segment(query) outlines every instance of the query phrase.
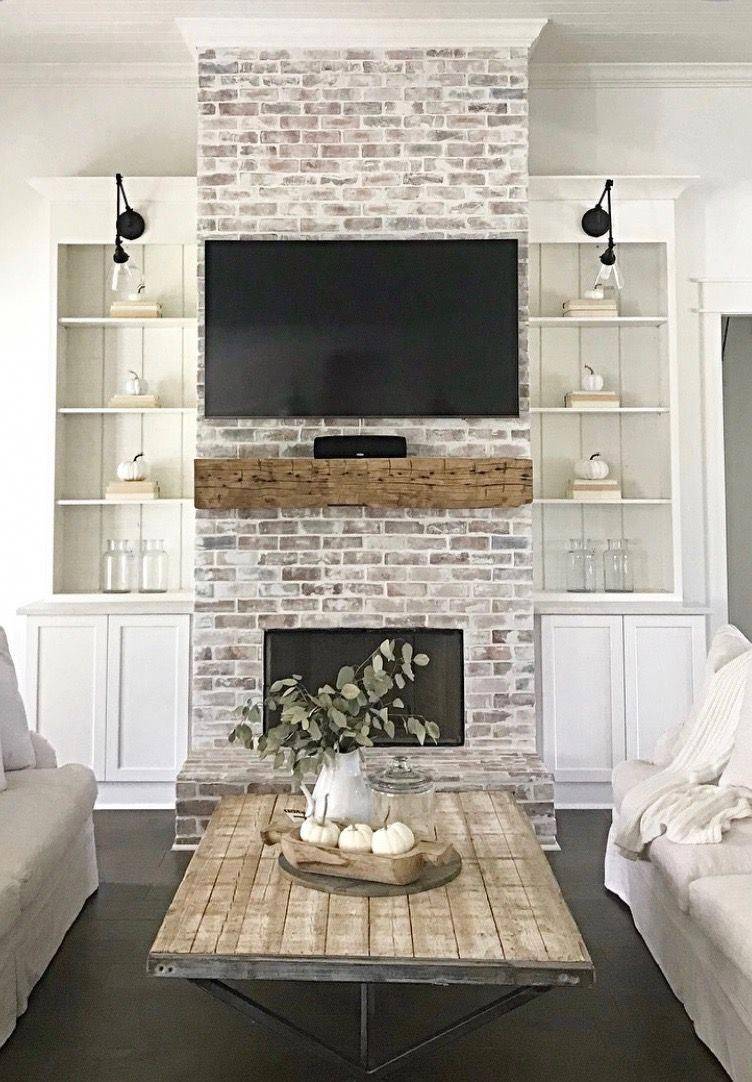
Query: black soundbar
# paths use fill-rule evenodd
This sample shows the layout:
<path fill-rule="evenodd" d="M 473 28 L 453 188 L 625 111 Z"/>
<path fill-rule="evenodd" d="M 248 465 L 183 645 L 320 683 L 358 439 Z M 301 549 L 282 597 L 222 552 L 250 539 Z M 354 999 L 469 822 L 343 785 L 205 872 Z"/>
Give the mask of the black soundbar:
<path fill-rule="evenodd" d="M 404 436 L 377 435 L 337 436 L 321 436 L 314 439 L 314 459 L 339 458 L 403 458 L 407 456 L 407 445 Z"/>

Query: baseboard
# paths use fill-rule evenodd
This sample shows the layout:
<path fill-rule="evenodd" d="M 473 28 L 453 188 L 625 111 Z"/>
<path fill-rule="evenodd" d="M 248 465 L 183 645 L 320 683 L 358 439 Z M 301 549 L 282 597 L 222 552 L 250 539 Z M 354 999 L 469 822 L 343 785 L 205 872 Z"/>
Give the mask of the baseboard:
<path fill-rule="evenodd" d="M 175 784 L 170 782 L 99 782 L 97 800 L 95 806 L 96 810 L 175 810 Z"/>
<path fill-rule="evenodd" d="M 613 810 L 613 803 L 581 802 L 556 802 L 556 810 Z"/>

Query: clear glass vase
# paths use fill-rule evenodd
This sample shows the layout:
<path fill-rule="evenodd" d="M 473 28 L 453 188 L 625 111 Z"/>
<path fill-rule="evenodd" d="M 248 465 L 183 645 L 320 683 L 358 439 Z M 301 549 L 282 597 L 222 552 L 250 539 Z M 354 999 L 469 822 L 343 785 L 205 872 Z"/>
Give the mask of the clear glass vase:
<path fill-rule="evenodd" d="M 628 546 L 628 542 L 624 539 L 608 539 L 607 548 L 603 555 L 604 569 L 604 584 L 606 592 L 634 592 L 634 584 L 633 560 Z"/>
<path fill-rule="evenodd" d="M 168 557 L 163 540 L 146 540 L 141 542 L 139 586 L 140 591 L 146 593 L 152 593 L 166 592 L 168 588 Z"/>
<path fill-rule="evenodd" d="M 101 568 L 101 587 L 103 592 L 110 593 L 127 593 L 132 591 L 134 587 L 134 556 L 132 543 L 127 540 L 108 540 L 102 557 Z"/>
<path fill-rule="evenodd" d="M 567 574 L 566 579 L 568 592 L 595 592 L 597 585 L 596 553 L 592 541 L 580 539 L 571 539 L 567 556 Z"/>

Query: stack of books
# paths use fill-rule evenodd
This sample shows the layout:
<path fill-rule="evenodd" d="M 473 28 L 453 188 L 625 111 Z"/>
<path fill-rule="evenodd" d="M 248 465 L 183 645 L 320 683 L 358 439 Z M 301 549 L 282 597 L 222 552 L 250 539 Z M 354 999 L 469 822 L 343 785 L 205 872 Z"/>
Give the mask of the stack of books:
<path fill-rule="evenodd" d="M 620 396 L 612 391 L 573 391 L 565 395 L 565 407 L 573 409 L 596 409 L 611 408 L 616 409 L 620 407 Z"/>
<path fill-rule="evenodd" d="M 158 408 L 160 404 L 159 396 L 150 394 L 140 394 L 136 395 L 124 394 L 115 394 L 108 400 L 108 407 L 121 409 L 128 408 L 138 409 L 151 408 Z"/>
<path fill-rule="evenodd" d="M 598 318 L 618 316 L 618 306 L 615 297 L 592 298 L 586 297 L 564 301 L 562 306 L 564 316 L 572 318 Z"/>
<path fill-rule="evenodd" d="M 607 478 L 595 480 L 589 480 L 577 478 L 570 482 L 568 490 L 568 498 L 591 502 L 612 502 L 621 500 L 621 488 L 618 480 Z"/>
<path fill-rule="evenodd" d="M 132 318 L 137 319 L 160 318 L 162 314 L 160 302 L 134 298 L 130 299 L 112 301 L 110 308 L 110 316 L 119 319 Z"/>
<path fill-rule="evenodd" d="M 147 480 L 125 481 L 116 480 L 109 483 L 105 494 L 105 498 L 114 502 L 141 501 L 159 498 L 159 484 L 155 481 Z"/>

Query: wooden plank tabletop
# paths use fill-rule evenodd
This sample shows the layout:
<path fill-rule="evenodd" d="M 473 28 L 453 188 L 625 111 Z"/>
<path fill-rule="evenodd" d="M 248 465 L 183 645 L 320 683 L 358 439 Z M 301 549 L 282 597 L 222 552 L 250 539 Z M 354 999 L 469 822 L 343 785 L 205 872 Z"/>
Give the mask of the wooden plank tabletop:
<path fill-rule="evenodd" d="M 437 838 L 452 842 L 464 859 L 461 875 L 445 887 L 410 896 L 363 898 L 325 894 L 291 881 L 278 867 L 279 846 L 263 847 L 259 832 L 274 815 L 302 805 L 302 798 L 286 795 L 226 796 L 216 810 L 169 909 L 149 955 L 148 970 L 156 976 L 228 979 L 347 980 L 538 985 L 590 984 L 594 973 L 590 956 L 527 818 L 508 793 L 475 791 L 436 794 Z"/>

